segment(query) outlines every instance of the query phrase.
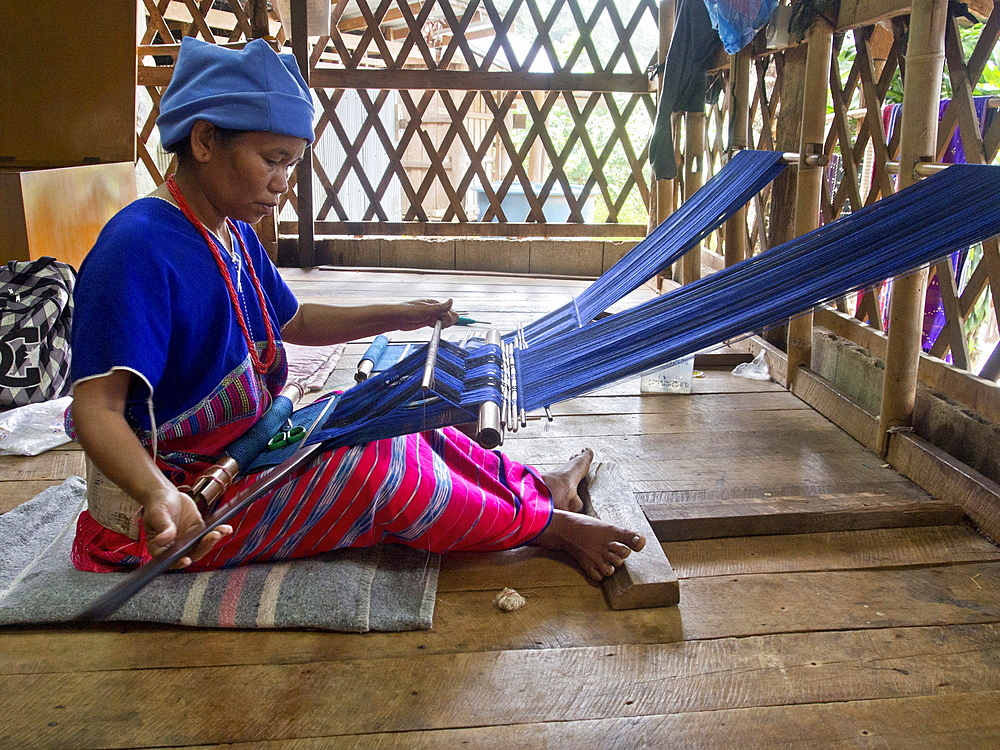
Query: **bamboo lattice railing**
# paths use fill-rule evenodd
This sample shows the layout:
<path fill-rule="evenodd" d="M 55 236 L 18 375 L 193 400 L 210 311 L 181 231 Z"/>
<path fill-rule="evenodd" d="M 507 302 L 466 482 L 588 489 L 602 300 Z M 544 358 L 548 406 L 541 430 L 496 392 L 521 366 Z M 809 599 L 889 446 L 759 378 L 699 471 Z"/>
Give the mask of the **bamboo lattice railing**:
<path fill-rule="evenodd" d="M 655 98 L 645 69 L 654 61 L 657 37 L 655 0 L 621 3 L 610 0 L 432 0 L 410 3 L 401 0 L 333 1 L 330 33 L 311 44 L 310 79 L 320 110 L 313 153 L 315 230 L 319 235 L 644 236 L 650 185 L 646 142 L 655 112 Z M 270 34 L 283 43 L 288 34 L 275 17 L 263 17 L 261 0 L 197 1 L 144 0 L 148 26 L 139 43 L 139 81 L 150 105 L 138 129 L 138 153 L 153 182 L 162 181 L 167 164 L 155 145 L 156 106 L 169 79 L 176 41 L 182 34 L 227 44 Z M 281 231 L 297 233 L 297 191 L 294 184 L 281 213 Z M 553 204 L 563 204 L 563 216 L 553 219 Z"/>

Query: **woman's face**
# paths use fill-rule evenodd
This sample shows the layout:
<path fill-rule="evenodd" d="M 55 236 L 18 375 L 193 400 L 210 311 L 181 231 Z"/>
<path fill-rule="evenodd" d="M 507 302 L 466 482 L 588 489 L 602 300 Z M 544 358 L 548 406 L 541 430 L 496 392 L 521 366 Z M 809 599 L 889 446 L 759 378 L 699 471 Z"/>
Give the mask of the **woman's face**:
<path fill-rule="evenodd" d="M 268 214 L 278 205 L 279 197 L 288 190 L 291 172 L 303 156 L 307 143 L 306 139 L 260 131 L 249 131 L 226 139 L 215 135 L 210 156 L 203 164 L 201 176 L 204 190 L 216 209 L 224 216 L 254 224 Z"/>

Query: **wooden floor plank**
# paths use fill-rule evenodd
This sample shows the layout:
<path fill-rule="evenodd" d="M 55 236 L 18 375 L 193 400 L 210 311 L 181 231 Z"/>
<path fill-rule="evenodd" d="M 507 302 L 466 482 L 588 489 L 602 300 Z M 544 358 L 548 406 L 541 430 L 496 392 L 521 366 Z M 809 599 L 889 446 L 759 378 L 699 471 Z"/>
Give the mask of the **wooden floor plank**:
<path fill-rule="evenodd" d="M 905 567 L 1000 561 L 1000 548 L 965 526 L 946 526 L 865 530 L 856 532 L 837 532 L 768 537 L 738 537 L 662 543 L 662 548 L 680 579 L 736 574 L 807 572 Z M 581 575 L 567 560 L 538 548 L 522 548 L 500 553 L 459 553 L 443 556 L 438 591 L 489 590 L 501 584 L 534 588 L 574 585 Z"/>
<path fill-rule="evenodd" d="M 44 490 L 61 484 L 65 479 L 50 479 L 46 480 L 22 480 L 6 481 L 0 480 L 0 514 L 9 511 L 36 496 Z"/>
<path fill-rule="evenodd" d="M 482 726 L 590 720 L 783 705 L 934 696 L 945 686 L 950 694 L 1000 691 L 1000 632 L 995 624 L 772 635 L 666 644 L 444 655 L 288 665 L 259 665 L 193 669 L 156 669 L 0 677 L 0 702 L 5 716 L 18 718 L 0 728 L 0 745 L 22 748 L 136 747 L 171 746 Z"/>
<path fill-rule="evenodd" d="M 436 750 L 459 747 L 484 748 L 547 748 L 551 750 L 625 750 L 686 749 L 710 746 L 722 748 L 784 748 L 798 746 L 821 750 L 838 750 L 845 747 L 902 748 L 909 750 L 940 750 L 947 747 L 968 750 L 992 750 L 1000 745 L 1000 726 L 995 717 L 1000 711 L 1000 691 L 799 705 L 683 712 L 662 715 L 413 732 L 403 732 L 228 744 L 232 750 Z M 206 745 L 185 750 L 210 750 Z"/>
<path fill-rule="evenodd" d="M 4 481 L 21 481 L 62 480 L 70 476 L 83 476 L 85 471 L 83 451 L 49 451 L 33 457 L 11 456 L 0 456 L 0 477 Z"/>
<path fill-rule="evenodd" d="M 680 580 L 681 604 L 670 609 L 610 611 L 600 588 L 588 584 L 568 559 L 529 548 L 496 555 L 445 556 L 433 629 L 425 632 L 356 635 L 318 632 L 205 630 L 135 624 L 5 629 L 0 639 L 0 747 L 191 747 L 233 742 L 242 748 L 495 747 L 771 747 L 795 742 L 806 747 L 995 747 L 1000 676 L 1000 559 L 990 542 L 959 525 L 747 537 L 755 517 L 809 503 L 805 517 L 905 517 L 910 511 L 932 521 L 935 501 L 777 384 L 735 378 L 728 367 L 706 370 L 689 396 L 640 396 L 636 377 L 554 406 L 555 423 L 537 419 L 503 446 L 510 456 L 553 467 L 586 444 L 596 448 L 599 460 L 616 460 L 644 504 L 670 506 L 675 516 L 727 518 L 741 536 L 663 544 Z M 415 297 L 453 297 L 460 308 L 507 331 L 576 296 L 591 280 L 445 272 L 288 270 L 286 277 L 302 298 L 356 302 Z M 84 469 L 77 445 L 32 459 L 0 458 L 0 512 Z M 528 597 L 526 608 L 502 614 L 491 604 L 495 592 L 510 584 Z M 331 381 L 349 383 L 363 343 L 349 345 Z M 645 288 L 618 307 L 652 296 Z"/>
<path fill-rule="evenodd" d="M 709 413 L 721 410 L 748 410 L 756 412 L 783 409 L 809 410 L 809 406 L 786 391 L 768 391 L 757 392 L 702 394 L 683 403 L 670 399 L 637 395 L 621 396 L 597 396 L 589 395 L 551 405 L 551 411 L 556 418 L 572 415 L 583 416 L 606 414 L 677 414 L 683 410 L 689 412 L 699 411 Z M 543 411 L 539 410 L 531 414 L 542 415 Z"/>
<path fill-rule="evenodd" d="M 432 631 L 366 635 L 220 631 L 141 627 L 117 624 L 81 631 L 65 628 L 4 632 L 0 675 L 159 668 L 197 668 L 230 665 L 309 663 L 379 657 L 417 658 L 425 655 L 592 647 L 601 645 L 650 644 L 802 632 L 839 631 L 1000 622 L 1000 603 L 994 593 L 1000 586 L 1000 563 L 983 563 L 872 571 L 846 571 L 716 576 L 681 580 L 681 601 L 677 607 L 610 611 L 600 587 L 576 581 L 573 585 L 530 588 L 513 577 L 499 579 L 494 588 L 440 593 Z M 491 602 L 503 585 L 512 585 L 528 599 L 528 605 L 512 613 L 498 611 Z"/>

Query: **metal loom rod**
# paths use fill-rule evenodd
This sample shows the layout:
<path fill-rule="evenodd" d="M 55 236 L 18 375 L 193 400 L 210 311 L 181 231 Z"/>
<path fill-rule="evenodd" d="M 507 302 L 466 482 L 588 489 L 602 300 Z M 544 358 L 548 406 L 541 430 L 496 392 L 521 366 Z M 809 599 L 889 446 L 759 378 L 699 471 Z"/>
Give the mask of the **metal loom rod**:
<path fill-rule="evenodd" d="M 427 357 L 424 367 L 421 388 L 426 391 L 432 388 L 434 380 L 434 371 L 436 364 L 440 342 L 442 327 L 442 323 L 439 319 L 435 324 L 431 339 L 428 345 Z"/>
<path fill-rule="evenodd" d="M 285 422 L 285 416 L 280 417 L 276 420 L 265 415 L 259 424 L 264 430 L 252 428 L 226 449 L 225 453 L 214 465 L 210 467 L 193 483 L 190 493 L 191 497 L 209 511 L 213 510 L 217 501 L 231 485 L 242 468 L 240 460 L 247 464 L 264 450 L 268 441 L 280 427 L 275 428 L 273 423 L 270 429 L 265 427 L 267 422 Z M 290 415 L 295 403 L 304 395 L 304 387 L 295 381 L 285 386 L 280 392 L 272 405 L 272 410 L 285 406 L 282 415 Z M 279 397 L 287 399 L 289 403 L 279 402 Z"/>
<path fill-rule="evenodd" d="M 500 405 L 492 401 L 484 401 L 480 406 L 479 411 L 478 428 L 476 441 L 483 447 L 489 449 L 499 446 L 502 442 L 502 432 L 500 410 Z M 486 334 L 486 344 L 499 346 L 501 339 L 498 330 L 492 329 Z M 502 356 L 500 366 L 503 367 Z"/>

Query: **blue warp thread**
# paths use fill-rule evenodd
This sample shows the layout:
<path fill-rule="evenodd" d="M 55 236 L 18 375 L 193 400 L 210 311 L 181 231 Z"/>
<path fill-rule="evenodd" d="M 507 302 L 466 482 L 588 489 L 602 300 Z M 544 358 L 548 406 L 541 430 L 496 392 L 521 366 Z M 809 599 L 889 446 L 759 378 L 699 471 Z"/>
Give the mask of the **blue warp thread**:
<path fill-rule="evenodd" d="M 781 153 L 765 151 L 740 151 L 713 177 L 688 200 L 575 299 L 524 327 L 524 335 L 529 344 L 562 334 L 586 323 L 676 261 L 720 226 L 785 169 Z M 514 334 L 507 334 L 505 341 L 514 341 Z"/>
<path fill-rule="evenodd" d="M 515 353 L 522 408 L 531 410 L 588 392 L 593 389 L 794 316 L 818 304 L 927 265 L 955 251 L 1000 233 L 1000 201 L 975 201 L 976 196 L 1000 196 L 1000 166 L 954 165 L 934 176 L 812 232 L 638 306 Z"/>
<path fill-rule="evenodd" d="M 577 327 L 573 302 L 529 327 L 529 348 L 514 350 L 520 408 L 529 411 L 564 400 L 798 314 L 814 306 L 927 265 L 955 251 L 1000 233 L 1000 201 L 976 201 L 977 196 L 1000 196 L 1000 167 L 957 164 L 934 176 L 812 232 L 631 309 Z M 387 370 L 346 392 L 324 427 L 310 438 L 336 447 L 472 421 L 484 401 L 500 402 L 500 349 L 494 345 L 478 345 L 469 350 L 442 339 L 433 391 L 425 392 L 419 388 L 427 346 Z M 577 300 L 585 320 L 607 308 L 604 301 L 620 291 L 615 277 L 587 300 L 584 293 Z M 668 265 L 656 256 L 657 248 L 673 257 L 674 247 L 652 243 L 649 256 L 634 265 L 647 266 L 640 274 L 629 260 L 625 265 L 630 284 L 649 269 Z M 708 234 L 700 229 L 686 232 L 686 237 Z"/>

